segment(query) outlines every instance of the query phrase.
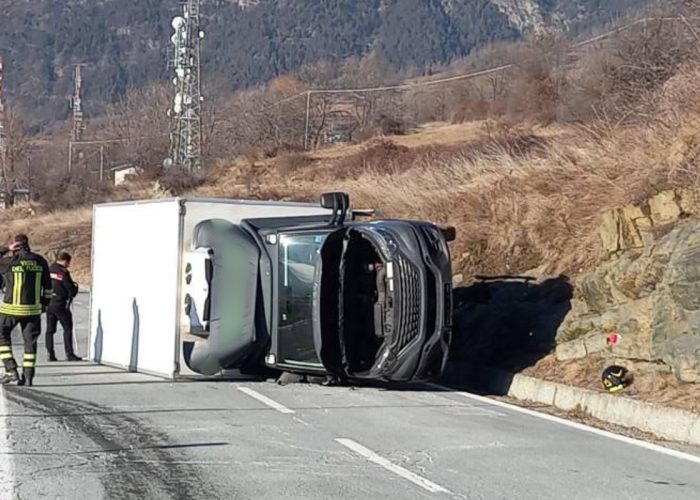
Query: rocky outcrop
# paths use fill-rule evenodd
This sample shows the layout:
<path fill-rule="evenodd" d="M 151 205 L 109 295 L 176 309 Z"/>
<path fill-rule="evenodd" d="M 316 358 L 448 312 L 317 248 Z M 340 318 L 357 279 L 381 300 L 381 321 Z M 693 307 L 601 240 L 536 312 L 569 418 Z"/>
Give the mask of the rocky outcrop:
<path fill-rule="evenodd" d="M 685 215 L 691 213 L 694 202 L 678 192 L 668 191 L 660 193 L 641 206 L 622 208 L 606 214 L 600 229 L 601 243 L 611 258 L 592 272 L 576 278 L 572 310 L 557 331 L 556 357 L 561 360 L 582 358 L 592 354 L 654 362 L 661 361 L 672 368 L 681 381 L 700 382 L 700 220 Z M 612 331 L 621 334 L 621 342 L 611 347 L 605 340 Z"/>
<path fill-rule="evenodd" d="M 547 25 L 538 2 L 534 0 L 491 0 L 503 14 L 507 16 L 511 24 L 518 29 L 521 33 L 534 34 L 543 34 L 547 32 Z"/>
<path fill-rule="evenodd" d="M 681 195 L 673 191 L 665 191 L 656 195 L 644 204 L 624 207 L 609 212 L 604 215 L 599 231 L 602 246 L 611 255 L 634 249 L 641 249 L 654 243 L 655 228 L 661 228 L 665 225 L 676 223 L 686 212 Z"/>
<path fill-rule="evenodd" d="M 532 365 L 553 351 L 559 361 L 609 359 L 610 363 L 630 363 L 638 373 L 674 373 L 680 381 L 700 383 L 700 209 L 700 201 L 695 191 L 662 191 L 643 204 L 620 208 L 605 214 L 599 232 L 601 244 L 609 257 L 593 271 L 579 275 L 571 282 L 565 277 L 536 280 L 529 278 L 495 278 L 454 289 L 455 315 L 454 335 L 448 370 L 453 376 L 464 375 L 464 367 L 485 366 L 516 372 Z M 620 341 L 613 345 L 607 342 L 611 333 L 617 333 Z"/>

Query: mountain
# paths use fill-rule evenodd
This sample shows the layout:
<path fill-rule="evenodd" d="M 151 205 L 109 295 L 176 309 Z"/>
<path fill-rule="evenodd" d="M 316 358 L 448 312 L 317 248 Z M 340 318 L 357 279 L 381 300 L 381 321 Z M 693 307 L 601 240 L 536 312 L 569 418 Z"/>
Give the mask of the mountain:
<path fill-rule="evenodd" d="M 226 82 L 233 89 L 262 83 L 280 74 L 294 71 L 305 64 L 324 59 L 334 61 L 375 52 L 392 67 L 427 72 L 493 40 L 515 39 L 524 35 L 555 29 L 575 34 L 593 25 L 603 23 L 646 4 L 647 0 L 323 0 L 202 0 L 205 37 L 202 57 L 206 77 Z M 103 103 L 116 101 L 131 87 L 140 87 L 151 81 L 166 78 L 166 53 L 171 32 L 170 19 L 182 11 L 179 2 L 175 0 L 4 0 L 0 16 L 0 54 L 4 56 L 7 101 L 20 104 L 36 123 L 65 118 L 68 113 L 68 97 L 71 92 L 73 63 L 86 63 L 84 89 L 87 112 L 95 114 Z"/>

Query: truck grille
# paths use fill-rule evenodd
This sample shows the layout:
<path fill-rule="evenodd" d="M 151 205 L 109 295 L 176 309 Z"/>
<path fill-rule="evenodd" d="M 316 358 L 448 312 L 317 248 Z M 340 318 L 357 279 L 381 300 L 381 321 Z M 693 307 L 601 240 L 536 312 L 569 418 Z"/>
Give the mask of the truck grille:
<path fill-rule="evenodd" d="M 417 336 L 420 328 L 421 294 L 420 279 L 416 270 L 407 260 L 402 257 L 398 257 L 396 261 L 399 269 L 398 275 L 399 287 L 401 299 L 397 341 L 395 345 L 397 352 L 401 351 L 405 347 Z"/>

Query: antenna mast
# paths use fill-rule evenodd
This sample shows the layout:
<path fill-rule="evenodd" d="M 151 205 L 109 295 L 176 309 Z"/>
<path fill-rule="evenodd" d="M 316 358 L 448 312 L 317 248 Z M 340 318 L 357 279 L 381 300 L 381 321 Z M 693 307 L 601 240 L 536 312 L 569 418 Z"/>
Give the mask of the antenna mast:
<path fill-rule="evenodd" d="M 202 101 L 200 77 L 200 44 L 205 34 L 200 30 L 200 0 L 187 0 L 182 17 L 176 16 L 172 21 L 172 26 L 175 31 L 171 39 L 172 49 L 169 67 L 173 69 L 174 74 L 173 83 L 176 89 L 173 105 L 169 112 L 171 120 L 171 141 L 170 154 L 163 164 L 167 167 L 180 167 L 190 171 L 196 171 L 202 169 L 202 146 L 201 105 Z"/>
<path fill-rule="evenodd" d="M 82 99 L 81 93 L 82 87 L 82 68 L 86 64 L 74 64 L 74 93 L 72 100 L 73 121 L 71 133 L 71 142 L 78 142 L 82 140 L 83 134 L 85 127 L 83 122 Z"/>

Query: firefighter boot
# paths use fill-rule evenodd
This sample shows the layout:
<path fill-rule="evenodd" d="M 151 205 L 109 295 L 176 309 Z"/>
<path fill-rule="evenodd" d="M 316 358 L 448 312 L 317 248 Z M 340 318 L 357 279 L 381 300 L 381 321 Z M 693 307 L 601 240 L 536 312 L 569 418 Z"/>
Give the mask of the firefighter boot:
<path fill-rule="evenodd" d="M 24 369 L 21 378 L 18 382 L 18 385 L 29 386 L 33 386 L 34 370 L 35 369 Z"/>
<path fill-rule="evenodd" d="M 0 384 L 5 385 L 14 382 L 18 382 L 18 385 L 21 381 L 18 373 L 19 372 L 15 369 L 11 370 L 8 370 L 3 377 L 0 378 Z"/>

